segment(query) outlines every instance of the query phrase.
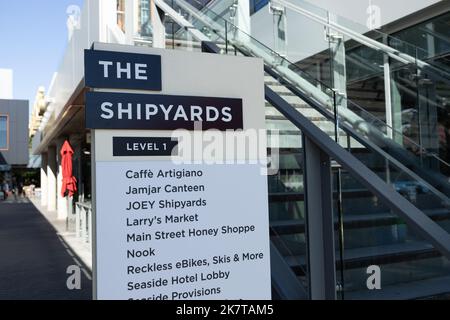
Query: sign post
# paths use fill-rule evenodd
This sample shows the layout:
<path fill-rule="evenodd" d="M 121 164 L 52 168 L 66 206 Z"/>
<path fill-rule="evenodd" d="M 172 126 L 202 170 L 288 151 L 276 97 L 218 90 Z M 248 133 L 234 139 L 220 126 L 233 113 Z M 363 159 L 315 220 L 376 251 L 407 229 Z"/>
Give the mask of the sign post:
<path fill-rule="evenodd" d="M 85 52 L 86 82 L 93 90 L 86 95 L 86 125 L 92 129 L 94 237 L 94 297 L 98 299 L 148 299 L 152 300 L 207 299 L 271 299 L 267 180 L 264 174 L 266 148 L 264 120 L 263 69 L 262 61 L 258 59 L 103 44 L 95 44 L 93 49 Z"/>

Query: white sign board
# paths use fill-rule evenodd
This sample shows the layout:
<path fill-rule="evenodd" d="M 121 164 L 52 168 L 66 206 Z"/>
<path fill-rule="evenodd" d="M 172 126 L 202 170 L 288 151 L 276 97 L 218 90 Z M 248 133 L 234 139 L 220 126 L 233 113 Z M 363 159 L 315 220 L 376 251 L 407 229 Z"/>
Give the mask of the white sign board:
<path fill-rule="evenodd" d="M 195 147 L 195 135 L 202 135 L 202 131 L 164 129 L 173 127 L 173 121 L 190 121 L 193 113 L 176 111 L 169 117 L 168 106 L 175 105 L 169 101 L 196 100 L 198 107 L 187 101 L 184 110 L 193 110 L 206 121 L 211 120 L 209 127 L 213 129 L 220 119 L 226 122 L 225 126 L 239 125 L 244 131 L 214 131 L 219 140 L 244 135 L 246 130 L 264 130 L 263 64 L 259 59 L 100 44 L 95 44 L 94 49 L 157 55 L 161 57 L 162 91 L 133 93 L 114 89 L 123 95 L 111 97 L 103 92 L 90 98 L 91 123 L 95 123 L 95 117 L 112 117 L 102 125 L 126 120 L 130 126 L 137 121 L 148 121 L 148 125 L 158 129 L 143 129 L 145 123 L 138 123 L 139 130 L 121 128 L 97 129 L 93 130 L 94 222 L 94 294 L 97 299 L 271 299 L 267 180 L 264 174 L 264 157 L 245 152 L 228 152 L 224 140 L 218 144 L 225 148 L 223 152 L 206 152 L 208 142 L 201 142 L 200 152 L 189 152 Z M 158 116 L 150 101 L 157 101 L 162 113 Z M 265 156 L 265 139 L 259 139 L 260 148 Z M 222 118 L 216 117 L 214 109 L 223 114 Z M 96 115 L 96 105 L 101 111 Z"/>

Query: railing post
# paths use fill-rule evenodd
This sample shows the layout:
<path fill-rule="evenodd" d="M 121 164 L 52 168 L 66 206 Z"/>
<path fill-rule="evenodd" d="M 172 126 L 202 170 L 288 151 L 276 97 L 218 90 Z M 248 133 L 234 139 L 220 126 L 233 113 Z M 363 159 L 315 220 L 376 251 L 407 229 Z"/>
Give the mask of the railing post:
<path fill-rule="evenodd" d="M 328 154 L 324 153 L 316 144 L 303 134 L 304 168 L 305 202 L 306 212 L 306 238 L 308 254 L 308 266 L 310 298 L 314 300 L 336 300 L 336 278 L 335 255 L 334 229 L 332 203 L 332 184 L 330 158 Z"/>
<path fill-rule="evenodd" d="M 80 210 L 80 206 L 77 202 L 76 205 L 76 216 L 75 227 L 76 237 L 79 238 L 80 236 L 80 214 L 81 214 Z"/>
<path fill-rule="evenodd" d="M 335 94 L 335 103 L 339 106 L 343 108 L 347 108 L 347 88 L 346 65 L 346 52 L 344 35 L 333 30 L 328 27 L 327 30 L 327 40 L 329 44 L 330 48 L 331 60 L 331 68 L 332 68 L 330 77 L 332 82 L 330 85 L 334 88 Z M 332 21 L 337 21 L 337 17 L 329 12 L 328 13 L 328 23 L 329 25 Z"/>
<path fill-rule="evenodd" d="M 81 213 L 81 237 L 82 241 L 85 241 L 86 239 L 86 210 L 84 206 L 83 205 L 80 211 Z"/>
<path fill-rule="evenodd" d="M 93 210 L 89 209 L 85 212 L 87 212 L 87 228 L 88 226 L 87 235 L 87 239 L 89 244 L 93 243 L 92 242 L 92 211 Z"/>

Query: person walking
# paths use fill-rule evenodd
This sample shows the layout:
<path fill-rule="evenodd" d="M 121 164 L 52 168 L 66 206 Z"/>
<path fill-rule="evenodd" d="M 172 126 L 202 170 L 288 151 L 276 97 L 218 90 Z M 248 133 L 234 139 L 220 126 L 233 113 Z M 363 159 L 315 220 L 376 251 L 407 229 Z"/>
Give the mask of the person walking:
<path fill-rule="evenodd" d="M 8 182 L 4 181 L 2 187 L 2 189 L 4 193 L 4 200 L 6 200 L 8 198 L 9 194 L 9 186 Z"/>
<path fill-rule="evenodd" d="M 23 182 L 21 181 L 19 181 L 17 186 L 17 190 L 19 198 L 23 198 Z"/>

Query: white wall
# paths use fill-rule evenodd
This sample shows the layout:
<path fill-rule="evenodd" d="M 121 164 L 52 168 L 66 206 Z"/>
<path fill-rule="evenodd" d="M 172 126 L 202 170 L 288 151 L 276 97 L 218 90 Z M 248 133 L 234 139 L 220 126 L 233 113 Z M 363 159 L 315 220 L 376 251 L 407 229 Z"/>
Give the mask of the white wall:
<path fill-rule="evenodd" d="M 337 0 L 311 0 L 308 2 L 300 0 L 290 0 L 288 1 L 319 16 L 325 18 L 327 17 L 327 10 L 335 15 L 339 16 L 338 23 L 363 33 L 369 31 L 368 24 L 369 16 L 368 9 L 370 4 L 379 7 L 381 25 L 387 24 L 438 2 L 440 0 Z M 298 13 L 288 10 L 286 15 L 287 19 L 287 58 L 293 62 L 303 59 L 327 48 L 328 44 L 324 36 L 324 30 L 322 25 Z M 266 6 L 251 17 L 251 22 L 252 36 L 267 46 L 278 51 L 274 46 L 274 37 L 273 16 L 269 12 L 268 6 Z"/>
<path fill-rule="evenodd" d="M 13 99 L 13 71 L 10 69 L 0 69 L 0 99 Z"/>
<path fill-rule="evenodd" d="M 381 26 L 394 21 L 441 1 L 439 0 L 337 0 L 309 0 L 310 3 L 327 10 L 337 15 L 351 20 L 360 24 L 366 25 L 369 16 L 367 11 L 370 5 L 380 7 Z M 295 3 L 297 0 L 289 0 Z"/>
<path fill-rule="evenodd" d="M 69 99 L 84 76 L 84 49 L 89 49 L 93 43 L 98 41 L 109 42 L 111 37 L 110 26 L 115 24 L 115 1 L 109 0 L 85 0 L 80 18 L 80 28 L 74 32 L 68 44 L 60 65 L 56 73 L 56 77 L 49 88 L 48 97 L 53 101 L 55 113 L 55 117 L 57 117 Z"/>

